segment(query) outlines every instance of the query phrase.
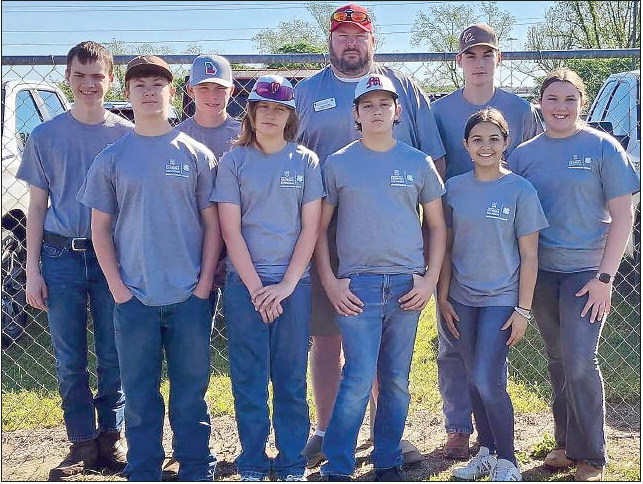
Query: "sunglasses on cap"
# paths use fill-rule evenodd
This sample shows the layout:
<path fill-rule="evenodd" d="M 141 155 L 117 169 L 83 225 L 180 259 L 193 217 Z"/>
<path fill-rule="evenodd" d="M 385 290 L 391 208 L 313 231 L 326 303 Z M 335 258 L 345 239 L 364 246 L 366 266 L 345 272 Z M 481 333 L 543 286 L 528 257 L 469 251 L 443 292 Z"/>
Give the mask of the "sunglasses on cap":
<path fill-rule="evenodd" d="M 277 82 L 257 82 L 253 90 L 260 96 L 264 98 L 276 101 L 290 101 L 294 99 L 294 89 L 288 86 L 282 85 Z"/>
<path fill-rule="evenodd" d="M 368 23 L 370 20 L 368 14 L 364 12 L 357 12 L 349 9 L 342 11 L 334 12 L 331 19 L 338 22 L 351 21 L 359 23 Z"/>

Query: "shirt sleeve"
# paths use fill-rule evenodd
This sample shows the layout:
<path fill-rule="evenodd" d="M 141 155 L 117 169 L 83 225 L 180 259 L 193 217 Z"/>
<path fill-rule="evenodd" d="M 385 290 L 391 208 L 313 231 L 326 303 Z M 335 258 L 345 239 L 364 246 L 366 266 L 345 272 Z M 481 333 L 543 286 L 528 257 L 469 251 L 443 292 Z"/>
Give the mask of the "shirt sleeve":
<path fill-rule="evenodd" d="M 197 164 L 197 178 L 196 191 L 197 203 L 200 211 L 211 205 L 210 199 L 213 189 L 213 182 L 212 171 L 216 165 L 216 159 L 212 153 L 208 150 L 208 152 L 197 152 L 196 162 Z"/>
<path fill-rule="evenodd" d="M 22 154 L 21 163 L 15 177 L 31 185 L 44 190 L 49 190 L 49 181 L 44 169 L 39 140 L 38 131 L 34 130 L 28 138 L 25 148 Z"/>
<path fill-rule="evenodd" d="M 306 168 L 304 186 L 304 190 L 302 204 L 304 205 L 325 196 L 320 165 L 317 156 L 313 153 L 306 155 L 308 159 Z"/>
<path fill-rule="evenodd" d="M 419 149 L 425 153 L 431 156 L 433 160 L 443 157 L 446 153 L 445 149 L 440 136 L 434 114 L 431 108 L 429 99 L 419 86 L 417 86 L 413 80 L 409 79 L 410 90 L 409 94 L 414 96 L 417 103 L 416 124 L 418 132 L 417 135 L 420 142 Z"/>
<path fill-rule="evenodd" d="M 77 196 L 77 200 L 81 203 L 92 208 L 111 215 L 116 216 L 118 212 L 118 207 L 117 196 L 115 186 L 112 159 L 110 155 L 103 152 L 100 152 L 91 165 L 86 177 L 85 181 L 81 187 Z"/>
<path fill-rule="evenodd" d="M 241 206 L 241 199 L 239 182 L 237 174 L 236 165 L 234 162 L 234 150 L 223 155 L 218 165 L 214 187 L 210 199 L 211 202 L 217 202 L 230 203 Z"/>
<path fill-rule="evenodd" d="M 627 154 L 618 142 L 613 139 L 605 139 L 603 142 L 603 157 L 601 165 L 601 181 L 606 201 L 624 195 L 637 193 L 640 189 L 640 182 L 639 177 Z"/>
<path fill-rule="evenodd" d="M 445 185 L 445 196 L 443 206 L 445 220 L 447 228 L 453 229 L 453 209 L 450 203 L 450 191 L 449 180 Z"/>
<path fill-rule="evenodd" d="M 516 206 L 516 212 L 514 221 L 514 225 L 517 237 L 522 237 L 543 229 L 548 227 L 549 225 L 540 203 L 536 190 L 528 181 L 524 180 L 524 187 L 518 196 Z"/>
<path fill-rule="evenodd" d="M 511 171 L 521 176 L 521 169 L 519 161 L 520 159 L 520 152 L 521 150 L 519 146 L 511 152 L 507 161 L 508 166 Z"/>
<path fill-rule="evenodd" d="M 424 172 L 423 186 L 422 186 L 419 197 L 420 203 L 424 205 L 442 196 L 445 192 L 443 181 L 440 177 L 430 156 L 427 156 L 425 160 L 426 162 L 426 166 Z"/>
<path fill-rule="evenodd" d="M 523 142 L 528 140 L 543 132 L 543 127 L 538 114 L 534 106 L 530 104 L 529 107 L 530 107 L 529 112 L 525 113 L 523 126 L 523 130 L 521 142 Z"/>
<path fill-rule="evenodd" d="M 326 192 L 326 196 L 325 201 L 329 204 L 333 206 L 337 206 L 338 202 L 338 190 L 336 184 L 336 180 L 334 171 L 333 164 L 329 159 L 327 161 L 322 169 L 323 180 L 323 184 Z"/>

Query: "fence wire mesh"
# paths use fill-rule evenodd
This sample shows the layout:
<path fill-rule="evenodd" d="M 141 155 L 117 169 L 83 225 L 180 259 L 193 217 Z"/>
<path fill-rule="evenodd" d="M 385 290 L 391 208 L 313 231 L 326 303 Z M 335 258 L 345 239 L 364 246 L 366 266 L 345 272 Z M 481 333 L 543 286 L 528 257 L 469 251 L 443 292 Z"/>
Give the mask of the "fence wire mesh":
<path fill-rule="evenodd" d="M 53 427 L 63 425 L 58 393 L 55 361 L 45 313 L 28 307 L 25 302 L 25 238 L 28 188 L 15 177 L 26 138 L 36 126 L 66 109 L 68 89 L 64 82 L 64 61 L 55 57 L 47 64 L 3 57 L 2 74 L 2 427 L 4 433 Z M 568 51 L 565 56 L 528 52 L 507 52 L 497 71 L 496 84 L 535 103 L 538 81 L 552 68 L 564 64 L 578 70 L 589 88 L 590 104 L 609 75 L 626 71 L 637 71 L 633 81 L 626 76 L 616 79 L 610 93 L 602 93 L 607 101 L 589 113 L 588 121 L 610 121 L 614 133 L 626 148 L 636 166 L 640 167 L 640 107 L 638 75 L 641 54 L 630 52 L 610 59 L 602 50 L 576 55 Z M 599 357 L 605 383 L 608 423 L 623 432 L 636 433 L 640 428 L 640 275 L 640 205 L 637 197 L 636 225 L 632 239 L 616 279 L 613 307 L 602 335 Z M 263 73 L 276 72 L 296 82 L 313 74 L 326 61 L 317 55 L 261 56 L 230 56 L 234 68 L 235 92 L 227 110 L 235 117 L 242 115 L 249 91 L 254 81 Z M 433 100 L 462 85 L 461 72 L 448 54 L 431 55 L 385 54 L 377 57 L 381 62 L 414 78 Z M 538 331 L 531 327 L 525 340 L 511 352 L 510 375 L 513 387 L 521 387 L 546 403 L 551 395 L 544 348 Z M 212 415 L 231 415 L 233 409 L 229 381 L 224 317 L 219 297 L 211 340 L 212 382 L 207 395 Z M 178 94 L 174 100 L 173 123 L 193 113 L 193 107 L 183 88 L 192 58 L 185 56 L 166 56 L 172 67 Z M 127 57 L 116 58 L 114 85 L 108 94 L 109 109 L 131 118 L 131 110 L 125 101 L 122 78 Z M 96 384 L 96 367 L 91 320 L 88 333 L 89 363 L 92 387 Z M 439 415 L 439 402 L 412 403 L 412 410 L 424 409 Z M 437 382 L 437 376 L 412 374 L 412 383 Z M 3 446 L 3 460 L 17 458 L 21 449 Z M 32 474 L 3 474 L 3 478 L 31 478 L 40 474 L 35 469 Z M 417 437 L 419 430 L 407 427 L 409 438 Z M 429 333 L 436 345 L 434 328 Z"/>

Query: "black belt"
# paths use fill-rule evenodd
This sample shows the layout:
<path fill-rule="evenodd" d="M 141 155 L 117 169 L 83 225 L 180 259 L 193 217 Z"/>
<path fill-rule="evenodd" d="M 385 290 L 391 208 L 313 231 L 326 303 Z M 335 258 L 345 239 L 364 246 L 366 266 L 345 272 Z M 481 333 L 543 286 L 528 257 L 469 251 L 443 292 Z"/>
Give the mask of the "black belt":
<path fill-rule="evenodd" d="M 82 237 L 67 237 L 46 231 L 43 232 L 43 240 L 45 243 L 54 247 L 69 249 L 73 251 L 79 251 L 94 250 L 91 239 Z"/>

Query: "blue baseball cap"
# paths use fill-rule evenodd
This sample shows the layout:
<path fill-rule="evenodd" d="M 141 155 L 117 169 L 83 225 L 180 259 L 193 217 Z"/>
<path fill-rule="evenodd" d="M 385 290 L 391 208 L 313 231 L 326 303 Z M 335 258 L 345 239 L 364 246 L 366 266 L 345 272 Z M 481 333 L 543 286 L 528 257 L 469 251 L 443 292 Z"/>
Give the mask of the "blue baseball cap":
<path fill-rule="evenodd" d="M 224 57 L 216 55 L 200 55 L 193 61 L 190 72 L 189 85 L 194 86 L 198 84 L 209 82 L 216 83 L 225 87 L 229 87 L 233 86 L 232 71 L 230 64 Z"/>

